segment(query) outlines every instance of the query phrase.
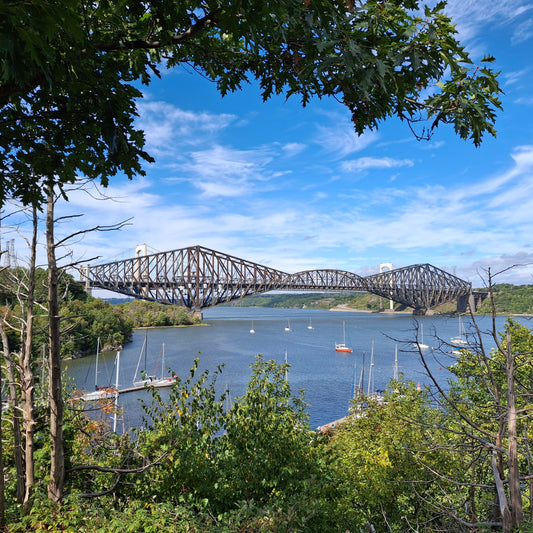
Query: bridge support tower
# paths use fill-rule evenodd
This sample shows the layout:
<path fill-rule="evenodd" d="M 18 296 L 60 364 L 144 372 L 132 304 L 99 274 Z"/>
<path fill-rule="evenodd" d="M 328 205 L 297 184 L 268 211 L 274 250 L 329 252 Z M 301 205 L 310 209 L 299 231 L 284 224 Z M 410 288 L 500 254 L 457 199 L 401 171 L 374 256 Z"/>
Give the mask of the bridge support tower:
<path fill-rule="evenodd" d="M 380 274 L 384 272 L 385 271 L 389 271 L 389 272 L 393 270 L 393 264 L 389 262 L 390 263 L 384 263 L 380 264 Z M 389 311 L 394 311 L 394 302 L 391 298 L 389 301 Z M 382 303 L 382 298 L 380 295 L 380 312 L 384 312 L 385 311 L 384 307 Z M 390 282 L 392 288 L 393 285 L 393 280 L 391 275 Z"/>

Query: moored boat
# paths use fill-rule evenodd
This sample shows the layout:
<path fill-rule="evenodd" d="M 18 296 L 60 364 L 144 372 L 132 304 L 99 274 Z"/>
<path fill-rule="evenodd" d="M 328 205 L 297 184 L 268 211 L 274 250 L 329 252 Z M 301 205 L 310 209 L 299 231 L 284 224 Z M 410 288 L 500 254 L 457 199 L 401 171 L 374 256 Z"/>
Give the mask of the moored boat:
<path fill-rule="evenodd" d="M 343 322 L 343 342 L 341 343 L 335 343 L 335 351 L 339 352 L 343 352 L 350 353 L 354 351 L 351 347 L 347 346 L 346 341 L 345 322 Z"/>

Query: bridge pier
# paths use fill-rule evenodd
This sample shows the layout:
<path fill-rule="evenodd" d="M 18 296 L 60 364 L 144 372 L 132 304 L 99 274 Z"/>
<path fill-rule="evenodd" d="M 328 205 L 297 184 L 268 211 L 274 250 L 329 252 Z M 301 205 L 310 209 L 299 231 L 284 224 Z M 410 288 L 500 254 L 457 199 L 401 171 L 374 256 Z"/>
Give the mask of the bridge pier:
<path fill-rule="evenodd" d="M 487 292 L 474 292 L 474 291 L 467 295 L 461 296 L 457 299 L 457 313 L 465 313 L 470 311 L 475 313 L 477 311 L 477 307 L 486 299 L 489 293 Z"/>
<path fill-rule="evenodd" d="M 432 309 L 416 308 L 413 311 L 413 315 L 416 316 L 433 316 L 435 312 Z"/>

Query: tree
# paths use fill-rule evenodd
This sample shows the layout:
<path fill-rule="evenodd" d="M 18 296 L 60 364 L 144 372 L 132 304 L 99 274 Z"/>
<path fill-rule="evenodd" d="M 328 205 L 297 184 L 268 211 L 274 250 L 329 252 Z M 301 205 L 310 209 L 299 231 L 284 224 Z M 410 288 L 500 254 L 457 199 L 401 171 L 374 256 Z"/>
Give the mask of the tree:
<path fill-rule="evenodd" d="M 413 382 L 392 381 L 382 401 L 372 397 L 359 397 L 354 402 L 352 415 L 334 430 L 329 447 L 339 481 L 341 496 L 338 501 L 336 515 L 346 521 L 346 530 L 407 531 L 445 531 L 448 520 L 424 502 L 438 500 L 443 487 L 450 489 L 453 485 L 442 478 L 437 483 L 433 472 L 438 469 L 460 470 L 461 463 L 460 456 L 448 459 L 442 451 L 442 433 L 437 429 L 443 414 L 433 407 L 427 394 L 418 390 Z"/>
<path fill-rule="evenodd" d="M 226 433 L 222 439 L 223 452 L 222 478 L 219 483 L 222 502 L 252 501 L 264 503 L 276 493 L 289 497 L 296 494 L 303 498 L 307 481 L 317 475 L 316 463 L 311 459 L 317 439 L 312 438 L 302 391 L 294 397 L 287 376 L 288 364 L 279 365 L 274 360 L 266 361 L 259 354 L 252 366 L 252 375 L 244 395 L 236 399 L 228 413 Z"/>
<path fill-rule="evenodd" d="M 137 0 L 121 3 L 38 0 L 30 3 L 17 0 L 0 5 L 0 31 L 4 38 L 0 51 L 0 174 L 2 181 L 0 204 L 10 197 L 42 207 L 46 199 L 44 183 L 52 178 L 59 187 L 76 180 L 80 174 L 106 185 L 110 177 L 121 171 L 129 177 L 142 172 L 142 162 L 152 160 L 143 149 L 143 133 L 135 128 L 136 100 L 142 96 L 135 83 L 148 83 L 164 62 L 169 69 L 185 63 L 216 83 L 221 95 L 241 89 L 248 81 L 257 80 L 264 100 L 276 94 L 299 97 L 303 106 L 312 98 L 333 97 L 348 107 L 358 135 L 394 115 L 411 125 L 420 120 L 426 120 L 420 136 L 429 136 L 441 123 L 451 123 L 461 139 L 471 138 L 477 146 L 486 133 L 495 135 L 495 113 L 500 106 L 497 76 L 486 64 L 493 58 L 484 58 L 481 67 L 474 65 L 466 50 L 457 41 L 451 19 L 445 15 L 445 1 L 432 8 L 420 6 L 418 0 L 367 1 L 339 0 L 279 0 L 275 2 L 212 1 L 187 3 L 164 0 L 154 3 Z"/>
<path fill-rule="evenodd" d="M 30 256 L 28 269 L 5 269 L 2 288 L 11 294 L 11 298 L 18 302 L 19 312 L 15 313 L 8 307 L 4 308 L 0 322 L 0 333 L 9 384 L 10 403 L 13 409 L 13 438 L 17 483 L 17 500 L 28 508 L 35 483 L 34 448 L 34 433 L 36 424 L 35 403 L 34 355 L 33 351 L 35 310 L 38 305 L 36 295 L 36 258 L 38 222 L 36 209 L 32 208 L 32 233 L 28 243 Z M 16 342 L 11 342 L 6 329 L 18 332 L 19 337 Z"/>
<path fill-rule="evenodd" d="M 524 520 L 523 497 L 524 482 L 532 479 L 532 458 L 529 446 L 530 418 L 533 408 L 530 386 L 533 375 L 530 364 L 533 353 L 533 335 L 529 329 L 510 319 L 501 333 L 496 330 L 494 297 L 492 290 L 492 276 L 489 271 L 489 297 L 492 303 L 493 319 L 491 336 L 496 348 L 489 351 L 485 345 L 484 336 L 476 324 L 475 317 L 471 317 L 473 330 L 467 346 L 459 351 L 455 364 L 448 367 L 455 377 L 449 381 L 449 389 L 445 390 L 428 368 L 424 356 L 422 359 L 426 370 L 438 391 L 438 401 L 447 417 L 441 425 L 449 434 L 447 447 L 450 454 L 460 454 L 469 459 L 470 479 L 448 473 L 457 483 L 456 495 L 461 494 L 461 498 L 453 497 L 439 503 L 440 509 L 466 528 L 481 527 L 497 527 L 507 533 L 520 526 Z M 529 484 L 529 503 L 533 502 L 533 487 Z M 443 344 L 451 352 L 450 345 Z"/>

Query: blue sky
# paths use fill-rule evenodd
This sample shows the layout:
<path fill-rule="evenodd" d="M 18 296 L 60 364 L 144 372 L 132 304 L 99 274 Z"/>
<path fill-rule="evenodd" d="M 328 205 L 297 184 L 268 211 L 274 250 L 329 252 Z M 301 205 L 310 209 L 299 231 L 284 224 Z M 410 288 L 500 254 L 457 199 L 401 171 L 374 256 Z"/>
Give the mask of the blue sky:
<path fill-rule="evenodd" d="M 213 84 L 185 67 L 164 73 L 162 79 L 143 89 L 146 96 L 139 103 L 139 123 L 146 131 L 147 149 L 158 161 L 146 167 L 147 176 L 130 181 L 118 176 L 104 192 L 113 199 L 103 201 L 82 192 L 70 193 L 70 202 L 59 207 L 59 214 L 85 214 L 58 228 L 58 235 L 98 224 L 111 224 L 132 217 L 131 224 L 116 233 L 89 234 L 72 245 L 73 257 L 78 261 L 98 255 L 104 262 L 133 256 L 136 244 L 146 243 L 151 251 L 165 251 L 198 244 L 289 272 L 319 268 L 337 268 L 365 275 L 379 271 L 379 263 L 391 262 L 396 267 L 428 262 L 481 286 L 488 267 L 494 274 L 516 264 L 520 266 L 498 275 L 494 281 L 533 284 L 533 4 L 524 0 L 455 0 L 448 2 L 448 11 L 454 18 L 461 39 L 476 60 L 489 53 L 496 57 L 495 69 L 502 71 L 503 109 L 497 119 L 498 138 L 487 137 L 480 148 L 455 136 L 451 127 L 442 126 L 429 142 L 417 141 L 405 124 L 394 118 L 382 124 L 379 130 L 357 137 L 350 124 L 348 110 L 335 101 L 313 101 L 303 110 L 296 99 L 275 98 L 264 104 L 254 85 L 222 99 Z"/>

